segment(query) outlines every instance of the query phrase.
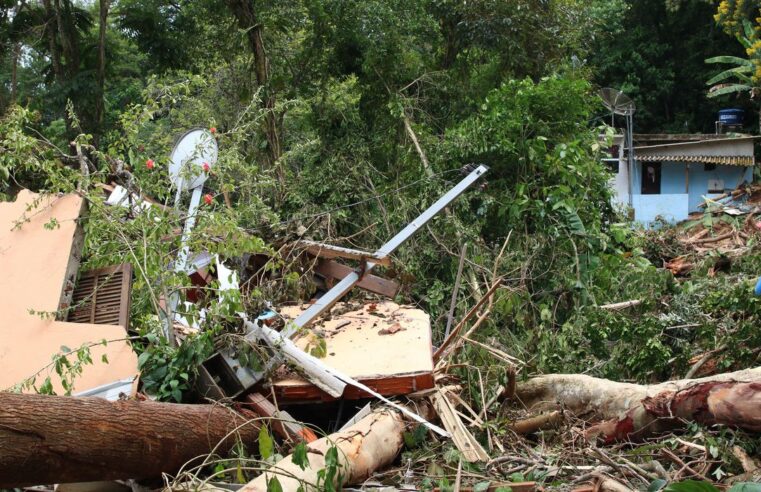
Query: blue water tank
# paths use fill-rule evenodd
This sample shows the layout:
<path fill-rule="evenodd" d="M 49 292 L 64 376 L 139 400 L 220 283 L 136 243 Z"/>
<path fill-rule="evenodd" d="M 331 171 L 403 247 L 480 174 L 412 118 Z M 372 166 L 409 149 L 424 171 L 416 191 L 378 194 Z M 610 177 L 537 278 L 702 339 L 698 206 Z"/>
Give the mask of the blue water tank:
<path fill-rule="evenodd" d="M 723 109 L 718 112 L 719 120 L 723 125 L 742 125 L 744 117 L 744 110 L 735 108 L 733 109 Z"/>

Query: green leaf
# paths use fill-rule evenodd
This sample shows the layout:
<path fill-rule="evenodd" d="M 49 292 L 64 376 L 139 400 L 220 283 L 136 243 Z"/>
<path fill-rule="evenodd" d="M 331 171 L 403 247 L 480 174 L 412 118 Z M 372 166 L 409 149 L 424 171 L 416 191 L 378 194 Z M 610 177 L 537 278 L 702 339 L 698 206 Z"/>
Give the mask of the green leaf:
<path fill-rule="evenodd" d="M 273 440 L 268 430 L 268 425 L 263 425 L 260 430 L 258 440 L 259 452 L 262 459 L 265 460 L 269 459 L 274 453 L 274 445 Z"/>
<path fill-rule="evenodd" d="M 106 364 L 110 363 L 109 362 L 107 356 L 107 354 L 103 354 L 101 358 L 101 361 Z"/>
<path fill-rule="evenodd" d="M 664 492 L 719 492 L 719 489 L 712 484 L 704 481 L 687 480 L 681 482 L 669 484 L 664 490 Z"/>
<path fill-rule="evenodd" d="M 294 447 L 292 455 L 292 462 L 298 466 L 303 470 L 310 466 L 308 460 L 306 444 L 304 442 L 300 442 Z"/>
<path fill-rule="evenodd" d="M 733 485 L 727 492 L 761 492 L 761 483 L 747 482 L 743 482 Z"/>
<path fill-rule="evenodd" d="M 146 351 L 145 351 L 139 355 L 138 360 L 138 369 L 142 369 L 145 364 L 151 356 L 150 352 Z"/>
<path fill-rule="evenodd" d="M 325 455 L 325 460 L 326 468 L 333 468 L 338 466 L 338 452 L 336 446 L 331 446 L 328 450 Z"/>
<path fill-rule="evenodd" d="M 706 59 L 705 62 L 709 64 L 722 63 L 741 65 L 752 66 L 752 62 L 750 60 L 733 56 L 718 56 Z"/>
<path fill-rule="evenodd" d="M 283 492 L 282 486 L 281 485 L 277 477 L 276 476 L 272 478 L 267 482 L 267 492 Z"/>
<path fill-rule="evenodd" d="M 734 76 L 739 78 L 746 83 L 751 83 L 751 78 L 744 74 L 752 73 L 752 67 L 746 66 L 740 66 L 742 67 L 737 67 L 723 71 L 707 81 L 705 85 L 713 85 Z"/>
<path fill-rule="evenodd" d="M 751 86 L 744 84 L 731 84 L 729 85 L 708 93 L 708 97 L 711 98 L 717 97 L 723 95 L 734 93 L 749 91 L 751 90 Z"/>
<path fill-rule="evenodd" d="M 484 492 L 488 490 L 490 485 L 490 481 L 482 481 L 475 484 L 474 483 L 473 490 L 475 492 Z"/>
<path fill-rule="evenodd" d="M 666 480 L 662 479 L 654 479 L 649 485 L 647 489 L 647 492 L 657 492 L 662 489 L 668 483 Z"/>

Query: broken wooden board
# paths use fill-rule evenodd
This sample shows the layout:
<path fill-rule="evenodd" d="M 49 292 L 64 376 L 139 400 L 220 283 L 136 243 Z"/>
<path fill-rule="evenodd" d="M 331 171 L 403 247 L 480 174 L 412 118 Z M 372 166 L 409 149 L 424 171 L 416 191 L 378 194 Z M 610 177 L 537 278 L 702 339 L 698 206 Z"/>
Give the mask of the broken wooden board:
<path fill-rule="evenodd" d="M 481 445 L 463 423 L 456 411 L 455 407 L 450 401 L 445 391 L 439 389 L 431 398 L 434 408 L 444 427 L 452 436 L 453 442 L 462 455 L 463 459 L 471 463 L 482 461 L 484 462 L 489 460 L 489 456 Z"/>
<path fill-rule="evenodd" d="M 393 298 L 399 290 L 400 286 L 397 282 L 380 277 L 372 274 L 366 273 L 357 284 L 358 287 L 371 292 L 391 298 Z M 328 288 L 332 287 L 335 281 L 340 281 L 355 270 L 350 267 L 331 260 L 320 259 L 315 267 L 315 272 L 326 278 L 326 283 Z"/>
<path fill-rule="evenodd" d="M 382 266 L 391 266 L 391 258 L 388 256 L 382 256 L 377 253 L 358 250 L 305 240 L 301 240 L 296 243 L 296 246 L 302 248 L 311 255 L 320 258 L 341 258 L 360 261 L 371 261 L 376 264 Z"/>
<path fill-rule="evenodd" d="M 55 392 L 62 393 L 63 389 L 59 378 L 50 366 L 53 356 L 62 352 L 62 346 L 75 351 L 80 347 L 91 345 L 90 354 L 93 363 L 84 365 L 82 374 L 74 378 L 72 391 L 76 393 L 137 376 L 137 358 L 129 345 L 123 339 L 127 336 L 123 326 L 86 324 L 57 321 L 53 317 L 29 312 L 56 314 L 67 295 L 71 293 L 79 255 L 75 242 L 81 231 L 78 220 L 84 205 L 83 198 L 74 194 L 58 196 L 54 195 L 41 196 L 23 189 L 13 202 L 0 203 L 0 331 L 0 390 L 8 389 L 37 374 L 36 385 L 40 386 L 49 375 Z M 119 340 L 102 345 L 101 340 Z M 108 365 L 102 361 L 103 355 L 108 359 Z"/>
<path fill-rule="evenodd" d="M 271 419 L 270 424 L 272 428 L 281 438 L 298 442 L 312 442 L 318 439 L 316 435 L 310 428 L 303 425 L 295 420 L 286 412 L 278 410 L 276 406 L 259 393 L 252 393 L 245 396 L 245 405 L 249 406 L 259 415 L 267 419 Z"/>
<path fill-rule="evenodd" d="M 421 310 L 387 301 L 362 305 L 338 304 L 332 310 L 330 319 L 315 324 L 312 331 L 293 341 L 306 352 L 316 354 L 324 352 L 323 360 L 326 364 L 363 383 L 384 396 L 402 395 L 434 387 L 430 321 L 429 316 Z M 333 399 L 325 393 L 298 375 L 281 368 L 273 379 L 273 387 L 277 401 L 290 403 Z M 287 319 L 295 319 L 306 307 L 293 306 L 280 309 L 280 313 Z M 352 386 L 347 386 L 342 398 L 355 399 L 369 397 L 364 392 Z"/>

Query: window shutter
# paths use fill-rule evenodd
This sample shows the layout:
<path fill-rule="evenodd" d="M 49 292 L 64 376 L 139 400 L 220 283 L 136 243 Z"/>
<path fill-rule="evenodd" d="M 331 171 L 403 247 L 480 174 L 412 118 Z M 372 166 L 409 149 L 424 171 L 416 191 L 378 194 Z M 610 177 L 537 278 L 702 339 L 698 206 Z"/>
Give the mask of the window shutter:
<path fill-rule="evenodd" d="M 82 273 L 73 294 L 72 307 L 68 318 L 70 322 L 97 324 L 120 325 L 127 329 L 129 324 L 130 296 L 132 273 L 132 268 L 130 264 L 121 264 Z"/>

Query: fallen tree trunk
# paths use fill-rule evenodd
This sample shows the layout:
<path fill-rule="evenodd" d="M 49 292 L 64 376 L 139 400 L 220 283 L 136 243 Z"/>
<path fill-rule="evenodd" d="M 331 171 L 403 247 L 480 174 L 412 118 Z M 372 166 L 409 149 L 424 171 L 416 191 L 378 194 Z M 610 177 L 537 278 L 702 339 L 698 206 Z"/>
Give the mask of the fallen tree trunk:
<path fill-rule="evenodd" d="M 134 400 L 110 402 L 104 399 L 91 397 L 72 397 L 20 394 L 0 392 L 0 489 L 42 484 L 157 477 L 164 473 L 172 473 L 194 458 L 214 452 L 226 454 L 239 439 L 244 443 L 256 443 L 259 425 L 220 405 L 187 405 Z"/>
<path fill-rule="evenodd" d="M 293 462 L 292 455 L 283 459 L 242 488 L 239 492 L 267 492 L 269 481 L 276 477 L 284 492 L 296 492 L 301 486 L 304 491 L 315 491 L 325 489 L 318 482 L 318 473 L 326 468 L 326 456 L 332 445 L 337 448 L 338 462 L 340 466 L 337 470 L 335 486 L 360 483 L 377 470 L 382 468 L 392 462 L 401 450 L 406 423 L 401 412 L 386 407 L 374 411 L 349 428 L 313 442 L 307 445 L 307 458 L 309 465 L 304 469 Z M 430 414 L 430 408 L 420 406 L 414 409 L 423 415 Z"/>
<path fill-rule="evenodd" d="M 694 421 L 709 425 L 722 424 L 754 431 L 761 431 L 761 367 L 703 378 L 680 380 L 651 385 L 641 385 L 617 382 L 581 375 L 548 375 L 534 378 L 518 386 L 516 393 L 517 398 L 531 409 L 555 410 L 559 405 L 592 421 L 604 421 L 586 430 L 589 438 L 601 437 L 607 442 L 640 438 L 658 432 L 675 428 L 685 421 Z"/>

